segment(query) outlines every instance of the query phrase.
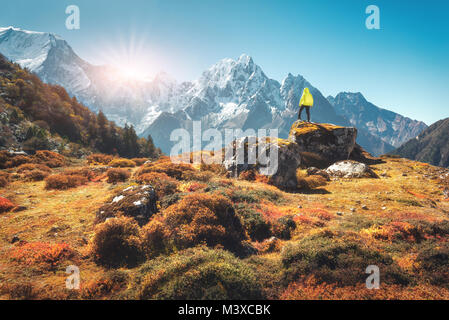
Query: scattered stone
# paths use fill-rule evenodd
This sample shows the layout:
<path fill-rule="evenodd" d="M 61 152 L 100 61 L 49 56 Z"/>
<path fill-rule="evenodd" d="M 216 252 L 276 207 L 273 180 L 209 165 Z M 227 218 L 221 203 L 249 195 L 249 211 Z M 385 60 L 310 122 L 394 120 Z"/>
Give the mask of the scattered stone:
<path fill-rule="evenodd" d="M 405 177 L 409 175 L 408 174 L 404 172 L 404 173 L 401 175 Z"/>
<path fill-rule="evenodd" d="M 351 160 L 338 161 L 340 162 L 335 163 L 326 169 L 326 171 L 329 175 L 333 177 L 346 178 L 378 178 L 377 174 L 366 164 Z"/>
<path fill-rule="evenodd" d="M 20 238 L 16 235 L 15 234 L 11 240 L 12 245 L 13 244 L 20 241 Z"/>
<path fill-rule="evenodd" d="M 368 207 L 366 205 L 362 205 L 361 208 L 364 210 L 368 210 Z"/>
<path fill-rule="evenodd" d="M 356 212 L 356 208 L 350 208 L 351 213 L 352 212 Z"/>
<path fill-rule="evenodd" d="M 24 211 L 28 209 L 26 206 L 17 206 L 11 210 L 13 211 L 11 212 L 19 212 Z"/>
<path fill-rule="evenodd" d="M 447 188 L 446 187 L 443 191 L 443 193 L 446 199 L 449 198 L 449 189 Z"/>
<path fill-rule="evenodd" d="M 343 216 L 345 214 L 342 212 L 337 212 L 336 214 L 339 216 Z"/>
<path fill-rule="evenodd" d="M 384 210 L 387 210 L 387 207 L 384 206 L 380 209 Z"/>
<path fill-rule="evenodd" d="M 298 209 L 301 209 L 303 207 L 300 205 L 298 205 Z"/>

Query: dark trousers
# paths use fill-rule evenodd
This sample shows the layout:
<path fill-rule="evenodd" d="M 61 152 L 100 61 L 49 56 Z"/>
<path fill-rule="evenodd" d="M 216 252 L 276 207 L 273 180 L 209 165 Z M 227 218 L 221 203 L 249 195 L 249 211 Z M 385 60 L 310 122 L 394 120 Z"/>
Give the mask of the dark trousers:
<path fill-rule="evenodd" d="M 309 123 L 310 121 L 310 108 L 312 107 L 308 106 L 301 105 L 300 108 L 298 116 L 298 120 L 301 120 L 301 114 L 304 108 L 306 109 L 307 117 Z"/>

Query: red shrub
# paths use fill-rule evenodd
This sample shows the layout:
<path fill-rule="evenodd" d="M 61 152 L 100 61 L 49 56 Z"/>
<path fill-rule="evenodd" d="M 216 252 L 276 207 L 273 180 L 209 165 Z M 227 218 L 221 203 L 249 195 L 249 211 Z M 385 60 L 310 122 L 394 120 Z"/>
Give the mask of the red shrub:
<path fill-rule="evenodd" d="M 128 159 L 122 158 L 118 158 L 120 159 L 114 159 L 108 163 L 108 166 L 113 167 L 125 168 L 128 167 L 135 167 L 136 165 L 137 164 L 133 161 Z"/>
<path fill-rule="evenodd" d="M 0 188 L 4 188 L 5 187 L 9 184 L 9 180 L 2 176 L 0 176 Z"/>
<path fill-rule="evenodd" d="M 48 166 L 41 164 L 28 163 L 26 164 L 20 165 L 17 169 L 17 173 L 22 173 L 26 171 L 38 170 L 43 171 L 50 173 L 52 170 Z"/>
<path fill-rule="evenodd" d="M 28 163 L 32 162 L 32 158 L 27 156 L 10 154 L 8 151 L 2 150 L 4 151 L 0 151 L 0 169 L 4 169 L 16 167 L 22 164 Z"/>
<path fill-rule="evenodd" d="M 204 243 L 213 247 L 219 245 L 231 250 L 238 251 L 241 247 L 241 241 L 245 239 L 244 230 L 239 219 L 236 215 L 230 200 L 220 195 L 213 195 L 202 193 L 188 194 L 182 199 L 169 207 L 159 216 L 152 219 L 143 229 L 144 246 L 145 246 L 149 255 L 161 253 L 161 248 L 168 250 L 173 248 L 180 249 L 191 247 Z"/>
<path fill-rule="evenodd" d="M 98 163 L 101 164 L 106 165 L 113 160 L 114 157 L 112 155 L 100 154 L 92 154 L 87 157 L 88 164 L 94 164 Z"/>
<path fill-rule="evenodd" d="M 109 267 L 134 266 L 141 260 L 141 242 L 139 238 L 139 227 L 133 218 L 127 217 L 120 217 L 118 218 L 112 218 L 105 222 L 97 225 L 95 229 L 95 234 L 91 244 L 91 250 L 94 255 L 96 261 L 100 264 Z"/>
<path fill-rule="evenodd" d="M 130 176 L 130 172 L 129 171 L 125 169 L 116 168 L 112 168 L 108 170 L 106 174 L 108 178 L 107 182 L 110 183 L 124 182 L 128 180 Z"/>
<path fill-rule="evenodd" d="M 11 250 L 10 256 L 12 260 L 20 263 L 25 265 L 34 266 L 40 265 L 51 269 L 55 268 L 59 262 L 65 259 L 69 259 L 74 256 L 74 252 L 68 244 L 64 243 L 59 243 L 53 244 L 42 242 L 35 242 L 31 243 L 27 243 L 21 244 Z"/>
<path fill-rule="evenodd" d="M 139 176 L 146 173 L 155 172 L 164 173 L 169 176 L 176 179 L 182 179 L 183 175 L 184 174 L 189 171 L 197 171 L 189 164 L 184 164 L 182 163 L 178 164 L 165 160 L 163 161 L 159 160 L 148 164 L 139 169 L 137 173 L 138 177 Z"/>
<path fill-rule="evenodd" d="M 150 159 L 146 158 L 132 158 L 131 160 L 135 162 L 137 166 L 141 166 L 142 165 Z"/>
<path fill-rule="evenodd" d="M 64 156 L 57 153 L 46 150 L 40 150 L 35 152 L 37 153 L 34 155 L 34 159 L 36 163 L 38 163 L 46 165 L 51 168 L 61 167 L 65 165 L 66 161 Z"/>
<path fill-rule="evenodd" d="M 12 203 L 12 202 L 5 198 L 1 197 L 0 198 L 0 213 L 6 212 L 10 210 L 16 206 Z"/>
<path fill-rule="evenodd" d="M 85 168 L 76 168 L 67 170 L 63 172 L 64 175 L 73 176 L 82 176 L 88 180 L 89 181 L 93 181 L 97 176 L 98 174 L 99 173 L 92 170 L 88 167 L 83 167 Z"/>
<path fill-rule="evenodd" d="M 241 172 L 239 176 L 239 179 L 250 181 L 254 181 L 256 178 L 256 172 L 253 170 L 247 170 L 242 172 Z"/>
<path fill-rule="evenodd" d="M 146 184 L 150 184 L 155 190 L 157 194 L 159 199 L 161 199 L 165 196 L 175 193 L 177 189 L 178 183 L 175 179 L 170 177 L 164 173 L 156 172 L 146 173 L 141 175 L 136 178 L 138 182 Z"/>
<path fill-rule="evenodd" d="M 78 175 L 71 175 L 55 174 L 57 175 L 53 175 L 49 176 L 45 179 L 46 183 L 45 189 L 52 189 L 65 190 L 71 188 L 73 188 L 84 184 L 88 181 L 85 177 Z"/>
<path fill-rule="evenodd" d="M 48 172 L 40 170 L 33 170 L 29 171 L 25 171 L 25 173 L 23 174 L 26 181 L 41 181 L 45 179 L 49 174 Z"/>

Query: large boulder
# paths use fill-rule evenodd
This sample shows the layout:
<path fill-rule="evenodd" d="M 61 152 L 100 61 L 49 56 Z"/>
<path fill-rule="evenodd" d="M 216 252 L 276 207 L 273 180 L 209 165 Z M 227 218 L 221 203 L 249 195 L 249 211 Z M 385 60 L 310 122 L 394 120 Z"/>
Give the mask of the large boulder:
<path fill-rule="evenodd" d="M 103 222 L 109 218 L 120 216 L 122 215 L 134 218 L 140 225 L 144 225 L 149 221 L 150 217 L 157 212 L 157 197 L 154 189 L 149 185 L 144 185 L 142 186 L 131 186 L 119 192 L 98 210 L 96 217 L 96 223 Z"/>
<path fill-rule="evenodd" d="M 346 160 L 344 161 L 340 161 L 330 166 L 326 171 L 329 175 L 333 177 L 346 178 L 378 178 L 377 174 L 366 164 L 351 160 Z"/>
<path fill-rule="evenodd" d="M 225 167 L 232 176 L 237 176 L 242 172 L 248 170 L 257 170 L 262 174 L 269 176 L 269 183 L 283 189 L 294 189 L 297 187 L 296 170 L 301 163 L 300 149 L 296 143 L 283 139 L 262 137 L 264 138 L 247 137 L 234 140 L 232 147 L 236 150 L 244 150 L 244 156 L 243 161 L 238 161 L 237 152 L 230 158 L 225 158 L 223 163 Z M 256 156 L 256 162 L 248 160 L 249 150 L 253 152 Z M 259 154 L 267 154 L 266 161 L 261 161 L 258 157 Z M 278 156 L 270 157 L 272 152 Z"/>
<path fill-rule="evenodd" d="M 318 156 L 330 165 L 331 164 L 341 160 L 346 160 L 350 158 L 350 156 L 356 145 L 357 129 L 352 127 L 345 127 L 328 124 L 319 124 L 306 122 L 299 120 L 292 125 L 288 139 L 289 141 L 297 143 L 301 151 L 314 154 Z"/>

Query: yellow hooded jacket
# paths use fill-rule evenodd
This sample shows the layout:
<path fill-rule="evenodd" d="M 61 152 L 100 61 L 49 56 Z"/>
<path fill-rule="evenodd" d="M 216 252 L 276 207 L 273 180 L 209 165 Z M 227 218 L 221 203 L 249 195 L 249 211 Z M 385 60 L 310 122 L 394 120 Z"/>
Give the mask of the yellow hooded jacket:
<path fill-rule="evenodd" d="M 301 97 L 299 105 L 302 106 L 307 106 L 312 107 L 314 102 L 313 97 L 309 90 L 310 89 L 306 87 L 303 91 L 302 97 Z"/>

